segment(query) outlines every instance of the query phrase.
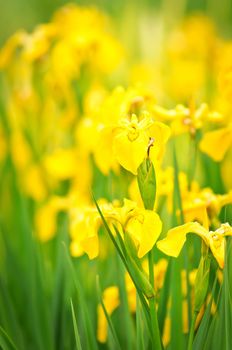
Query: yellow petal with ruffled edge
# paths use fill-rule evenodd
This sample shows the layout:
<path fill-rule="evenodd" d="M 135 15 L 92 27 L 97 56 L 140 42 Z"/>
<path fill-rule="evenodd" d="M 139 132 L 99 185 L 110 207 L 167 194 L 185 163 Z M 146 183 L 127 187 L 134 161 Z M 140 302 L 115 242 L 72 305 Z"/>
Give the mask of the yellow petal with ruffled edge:
<path fill-rule="evenodd" d="M 95 147 L 93 151 L 94 159 L 97 165 L 103 174 L 108 175 L 111 169 L 115 170 L 113 171 L 118 171 L 119 166 L 114 156 L 113 155 L 113 132 L 111 127 L 106 127 L 102 129 L 97 131 L 95 136 L 96 142 Z"/>
<path fill-rule="evenodd" d="M 208 246 L 209 244 L 209 232 L 202 226 L 199 223 L 195 222 L 191 222 L 174 228 L 168 231 L 166 238 L 157 242 L 157 246 L 159 250 L 160 250 L 167 255 L 175 257 L 178 257 L 183 247 L 186 240 L 186 235 L 191 232 L 196 234 L 200 236 L 205 242 Z"/>
<path fill-rule="evenodd" d="M 148 134 L 144 132 L 140 133 L 136 139 L 132 141 L 129 140 L 127 131 L 122 130 L 121 132 L 116 132 L 113 143 L 113 151 L 116 158 L 120 165 L 129 171 L 136 175 L 137 173 L 137 169 L 144 159 L 146 155 L 149 139 Z"/>
<path fill-rule="evenodd" d="M 205 153 L 209 156 L 214 160 L 216 161 L 220 161 L 224 158 L 225 154 L 230 147 L 232 143 L 232 128 L 230 125 L 229 127 L 206 133 L 200 143 L 200 147 L 201 151 Z"/>
<path fill-rule="evenodd" d="M 228 236 L 232 236 L 232 228 L 228 223 L 224 223 L 214 232 L 210 231 L 210 240 L 209 245 L 212 252 L 220 267 L 223 268 L 224 266 L 225 246 L 226 242 L 225 237 Z"/>
<path fill-rule="evenodd" d="M 160 219 L 158 214 L 152 211 L 148 210 L 141 210 L 140 214 L 132 218 L 127 224 L 126 231 L 130 233 L 135 242 L 138 247 L 138 251 L 137 253 L 139 258 L 141 258 L 151 250 L 155 244 L 161 232 L 162 228 L 162 223 Z"/>
<path fill-rule="evenodd" d="M 217 241 L 213 241 L 215 240 L 211 237 L 210 243 L 209 245 L 213 255 L 218 263 L 219 267 L 223 269 L 224 268 L 225 250 L 225 238 L 223 237 L 219 237 L 221 238 Z"/>
<path fill-rule="evenodd" d="M 80 256 L 82 252 L 88 255 L 89 259 L 93 259 L 98 256 L 99 252 L 99 244 L 98 233 L 99 227 L 101 223 L 101 219 L 96 211 L 91 209 L 85 211 L 79 207 L 76 211 L 74 208 L 70 216 L 70 232 L 72 240 L 70 247 L 71 249 L 71 253 L 75 256 Z"/>
<path fill-rule="evenodd" d="M 96 233 L 95 235 L 87 237 L 81 242 L 81 245 L 84 252 L 88 255 L 89 259 L 93 259 L 97 257 L 99 253 L 99 241 L 98 236 Z"/>

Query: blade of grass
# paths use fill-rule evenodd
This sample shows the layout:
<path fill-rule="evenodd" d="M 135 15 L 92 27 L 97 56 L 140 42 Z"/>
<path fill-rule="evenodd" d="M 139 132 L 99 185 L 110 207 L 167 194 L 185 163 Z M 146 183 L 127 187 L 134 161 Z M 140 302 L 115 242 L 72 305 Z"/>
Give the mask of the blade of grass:
<path fill-rule="evenodd" d="M 115 349 L 122 350 L 121 346 L 116 333 L 114 326 L 110 317 L 107 311 L 102 298 L 102 293 L 100 285 L 99 276 L 97 276 L 96 279 L 97 290 L 98 292 L 99 301 L 101 305 L 105 316 L 109 327 L 109 329 L 111 333 L 114 343 Z"/>
<path fill-rule="evenodd" d="M 136 349 L 139 350 L 145 350 L 145 346 L 144 341 L 145 337 L 144 336 L 144 324 L 142 314 L 140 299 L 138 295 L 138 293 L 136 293 Z"/>
<path fill-rule="evenodd" d="M 162 349 L 159 326 L 158 321 L 156 307 L 156 301 L 155 294 L 153 297 L 149 299 L 150 313 L 151 320 L 152 334 L 152 349 L 157 350 L 161 350 Z M 148 253 L 149 271 L 149 279 L 152 286 L 154 289 L 154 267 L 153 254 L 153 250 L 152 250 Z"/>
<path fill-rule="evenodd" d="M 98 348 L 96 339 L 95 335 L 95 331 L 93 328 L 93 326 L 90 321 L 89 315 L 89 311 L 87 305 L 86 300 L 83 293 L 83 288 L 81 282 L 78 277 L 78 273 L 75 272 L 75 267 L 74 269 L 73 263 L 69 254 L 67 247 L 63 241 L 63 248 L 65 252 L 65 256 L 68 263 L 69 271 L 69 276 L 71 276 L 74 283 L 75 288 L 77 295 L 78 303 L 80 310 L 84 331 L 84 336 L 87 343 L 87 348 L 90 350 L 97 350 Z"/>
<path fill-rule="evenodd" d="M 160 330 L 160 333 L 163 334 L 164 328 L 165 318 L 167 314 L 168 310 L 168 302 L 170 294 L 170 289 L 171 269 L 171 261 L 169 258 L 169 261 L 166 273 L 165 275 L 163 287 L 162 287 L 159 300 L 158 307 L 158 318 Z"/>
<path fill-rule="evenodd" d="M 117 257 L 118 277 L 118 281 L 120 297 L 121 305 L 122 312 L 123 318 L 125 321 L 123 324 L 123 333 L 125 334 L 126 338 L 126 348 L 129 350 L 133 350 L 135 346 L 134 342 L 135 336 L 132 318 L 131 315 L 129 308 L 128 301 L 125 278 L 125 270 L 122 262 L 118 256 Z"/>
<path fill-rule="evenodd" d="M 171 286 L 170 290 L 171 300 L 171 307 L 170 311 L 171 321 L 171 330 L 170 349 L 183 349 L 184 347 L 183 331 L 182 326 L 182 297 L 181 280 L 182 258 L 182 254 L 176 259 L 171 259 Z M 178 179 L 178 167 L 175 148 L 175 144 L 173 147 L 174 177 L 174 182 L 173 205 L 173 218 L 172 216 L 173 226 L 178 225 L 177 217 L 176 215 L 177 209 L 182 209 L 180 208 L 181 202 L 181 198 Z"/>
<path fill-rule="evenodd" d="M 179 210 L 180 214 L 180 224 L 184 224 L 185 222 L 183 210 L 181 193 L 179 181 L 179 169 L 176 152 L 175 145 L 174 143 L 173 152 L 174 176 L 174 202 L 175 202 L 173 207 Z M 191 312 L 192 308 L 191 303 L 191 291 L 189 277 L 189 268 L 188 247 L 188 243 L 187 241 L 183 249 L 184 265 L 186 273 L 187 292 L 188 312 L 188 321 L 190 325 L 191 323 L 191 316 L 192 318 Z"/>
<path fill-rule="evenodd" d="M 193 350 L 201 350 L 204 348 L 205 340 L 207 337 L 209 331 L 210 323 L 212 319 L 211 310 L 214 298 L 214 295 L 216 287 L 217 277 L 215 277 L 215 279 L 212 290 L 212 294 L 209 302 L 207 306 L 203 317 L 198 328 L 193 344 Z"/>
<path fill-rule="evenodd" d="M 79 333 L 78 329 L 77 322 L 74 309 L 72 301 L 72 299 L 70 299 L 70 300 L 72 315 L 73 324 L 75 337 L 76 345 L 76 349 L 78 350 L 82 350 L 82 346 L 81 345 Z"/>
<path fill-rule="evenodd" d="M 17 346 L 14 343 L 10 337 L 4 329 L 0 326 L 0 347 L 1 347 L 5 350 L 18 350 Z"/>
<path fill-rule="evenodd" d="M 228 273 L 229 266 L 228 261 L 229 263 L 228 254 L 228 249 L 230 245 L 227 239 L 227 243 L 226 245 L 227 247 L 225 255 L 225 262 L 224 273 L 223 284 L 224 286 L 223 291 L 225 295 L 224 300 L 225 320 L 225 349 L 227 350 L 231 349 L 231 340 L 232 320 L 231 318 L 232 314 L 232 307 L 231 292 L 229 282 L 229 271 Z"/>

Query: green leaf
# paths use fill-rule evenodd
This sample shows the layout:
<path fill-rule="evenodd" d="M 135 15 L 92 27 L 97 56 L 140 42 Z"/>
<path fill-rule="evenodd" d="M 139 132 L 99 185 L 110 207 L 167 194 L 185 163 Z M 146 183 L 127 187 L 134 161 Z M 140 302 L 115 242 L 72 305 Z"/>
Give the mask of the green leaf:
<path fill-rule="evenodd" d="M 141 306 L 140 300 L 138 295 L 136 292 L 136 349 L 139 350 L 145 350 L 145 346 L 144 341 L 145 341 L 144 332 L 144 323 Z"/>
<path fill-rule="evenodd" d="M 123 334 L 125 334 L 126 339 L 126 343 L 125 347 L 129 350 L 133 350 L 135 347 L 135 334 L 133 324 L 132 316 L 129 308 L 128 301 L 128 297 L 126 288 L 125 273 L 125 269 L 122 262 L 118 256 L 117 256 L 118 278 L 119 291 L 121 304 L 122 317 L 124 321 L 122 325 L 123 329 Z"/>
<path fill-rule="evenodd" d="M 98 295 L 100 304 L 101 304 L 105 317 L 106 317 L 110 332 L 112 336 L 114 342 L 114 346 L 116 350 L 121 350 L 121 346 L 118 339 L 114 326 L 104 304 L 102 297 L 101 298 L 102 294 L 99 280 L 99 276 L 97 276 L 97 281 L 96 279 Z"/>
<path fill-rule="evenodd" d="M 3 350 L 15 350 L 19 349 L 17 347 L 12 340 L 5 330 L 0 326 L 0 348 L 1 346 Z"/>
<path fill-rule="evenodd" d="M 89 309 L 88 309 L 86 300 L 84 296 L 83 286 L 80 280 L 79 279 L 79 274 L 75 272 L 74 266 L 65 243 L 63 243 L 63 247 L 65 252 L 66 259 L 68 263 L 68 269 L 69 275 L 72 279 L 74 283 L 76 294 L 77 292 L 78 303 L 84 330 L 84 335 L 87 345 L 87 349 L 92 350 L 97 350 L 98 348 L 95 334 L 95 330 L 93 329 L 93 325 L 90 320 L 89 315 Z"/>
<path fill-rule="evenodd" d="M 76 349 L 78 350 L 82 350 L 82 346 L 81 345 L 79 333 L 77 323 L 76 317 L 72 301 L 72 299 L 70 299 L 70 300 L 72 315 L 73 324 L 75 337 L 76 345 Z"/>

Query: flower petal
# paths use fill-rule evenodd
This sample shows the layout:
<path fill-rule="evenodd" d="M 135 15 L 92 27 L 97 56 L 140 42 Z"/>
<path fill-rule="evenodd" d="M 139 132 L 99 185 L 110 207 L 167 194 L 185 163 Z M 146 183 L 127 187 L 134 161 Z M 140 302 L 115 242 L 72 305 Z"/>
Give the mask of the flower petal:
<path fill-rule="evenodd" d="M 232 129 L 229 125 L 229 127 L 206 133 L 200 143 L 200 149 L 209 156 L 216 161 L 220 161 L 224 158 L 225 154 L 231 145 L 232 141 Z"/>
<path fill-rule="evenodd" d="M 113 150 L 116 158 L 120 165 L 129 171 L 136 175 L 137 173 L 137 169 L 142 162 L 146 155 L 149 138 L 147 134 L 143 132 L 138 136 L 138 138 L 133 141 L 130 141 L 127 136 L 127 131 L 122 131 L 118 133 L 114 136 L 113 146 Z"/>
<path fill-rule="evenodd" d="M 162 223 L 160 219 L 158 214 L 153 211 L 147 210 L 141 210 L 141 214 L 136 217 L 132 218 L 129 222 L 127 226 L 127 230 L 131 235 L 137 243 L 138 247 L 138 257 L 141 258 L 151 250 L 155 244 L 161 232 L 162 228 Z"/>
<path fill-rule="evenodd" d="M 186 235 L 191 232 L 196 234 L 198 235 L 205 241 L 208 246 L 209 244 L 209 234 L 207 230 L 197 222 L 190 222 L 183 225 L 174 228 L 168 231 L 166 238 L 157 242 L 157 246 L 161 251 L 167 255 L 175 257 L 178 257 L 183 246 L 186 240 Z"/>

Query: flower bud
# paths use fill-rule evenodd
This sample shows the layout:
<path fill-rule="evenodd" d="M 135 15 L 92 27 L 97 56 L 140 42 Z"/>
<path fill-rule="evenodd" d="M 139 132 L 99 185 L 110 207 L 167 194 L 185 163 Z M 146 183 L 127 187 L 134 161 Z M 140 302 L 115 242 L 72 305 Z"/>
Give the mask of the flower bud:
<path fill-rule="evenodd" d="M 195 295 L 194 310 L 195 312 L 199 312 L 205 300 L 207 293 L 209 282 L 210 263 L 211 261 L 209 254 L 202 256 L 198 269 L 195 282 Z"/>
<path fill-rule="evenodd" d="M 156 179 L 155 172 L 153 164 L 149 158 L 146 158 L 139 167 L 138 170 L 137 179 L 140 192 L 143 202 L 145 209 L 152 210 L 154 209 L 155 200 L 156 196 Z"/>

